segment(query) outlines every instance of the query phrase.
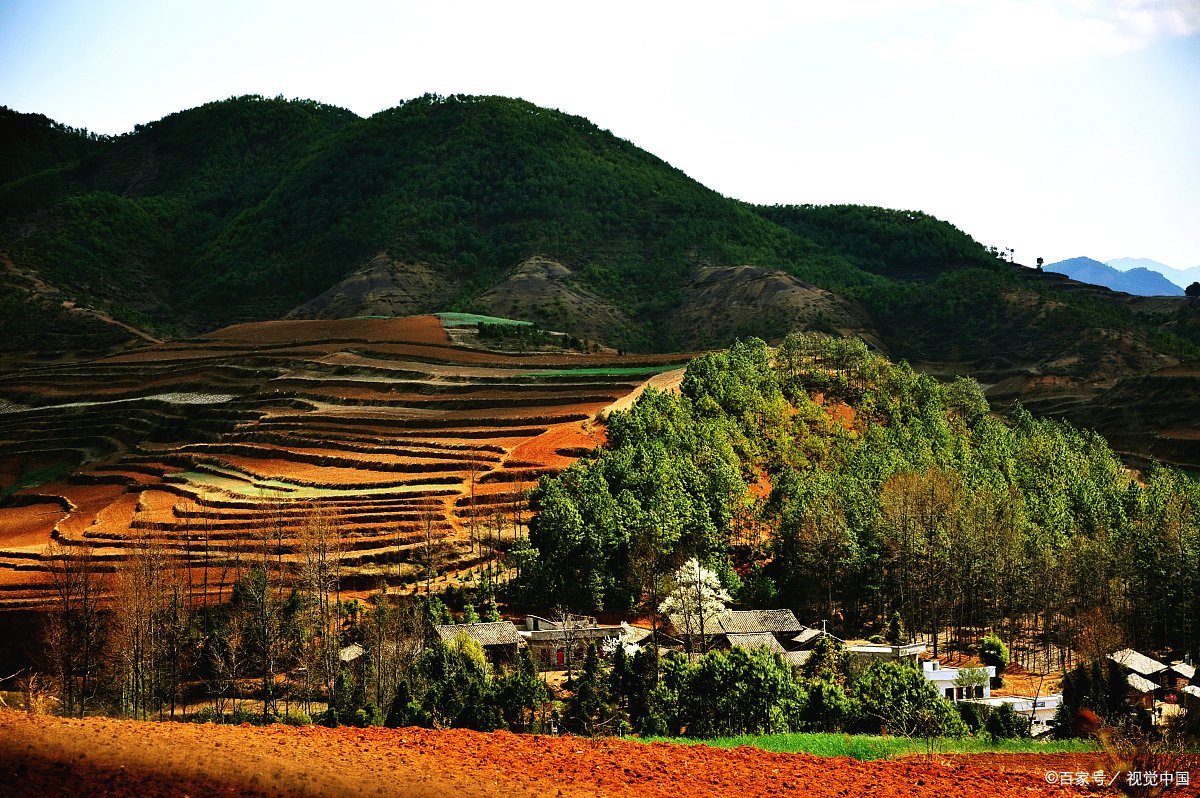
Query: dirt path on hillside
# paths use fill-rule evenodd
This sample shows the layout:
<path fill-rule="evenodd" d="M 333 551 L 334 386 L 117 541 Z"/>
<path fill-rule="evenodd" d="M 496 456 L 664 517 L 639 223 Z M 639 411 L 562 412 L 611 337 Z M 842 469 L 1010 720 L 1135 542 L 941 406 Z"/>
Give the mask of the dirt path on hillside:
<path fill-rule="evenodd" d="M 601 416 L 606 417 L 614 411 L 628 411 L 648 386 L 664 392 L 678 392 L 687 367 L 683 367 L 655 374 L 636 388 L 630 393 L 607 406 L 601 412 Z"/>
<path fill-rule="evenodd" d="M 148 343 L 155 344 L 162 343 L 161 339 L 155 337 L 140 329 L 114 318 L 108 314 L 93 308 L 80 306 L 72 302 L 62 307 L 72 313 L 90 316 L 106 324 L 117 327 Z M 0 262 L 6 270 L 17 279 L 23 281 L 32 287 L 36 295 L 49 296 L 63 293 L 47 283 L 31 270 L 18 266 L 7 253 L 0 253 Z"/>
<path fill-rule="evenodd" d="M 997 767 L 995 754 L 978 767 L 970 757 L 958 757 L 953 764 L 912 759 L 868 763 L 798 754 L 776 754 L 749 748 L 722 750 L 705 747 L 572 738 L 411 729 L 225 726 L 137 722 L 106 719 L 68 720 L 0 710 L 0 796 L 76 796 L 92 798 L 123 796 L 410 796 L 418 798 L 457 796 L 645 796 L 649 798 L 699 798 L 703 796 L 955 796 L 997 798 L 1035 794 L 1073 795 L 1098 793 L 1046 785 L 1044 760 L 1034 755 L 1003 759 L 1014 766 Z M 1048 767 L 1093 770 L 1092 757 L 1054 757 Z"/>

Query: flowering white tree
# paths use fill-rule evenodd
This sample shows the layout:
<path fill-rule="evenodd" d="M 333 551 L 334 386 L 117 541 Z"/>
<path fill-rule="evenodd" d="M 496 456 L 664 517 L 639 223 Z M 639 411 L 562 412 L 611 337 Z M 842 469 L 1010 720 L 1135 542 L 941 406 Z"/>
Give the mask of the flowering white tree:
<path fill-rule="evenodd" d="M 690 640 L 695 636 L 699 637 L 702 651 L 707 649 L 706 629 L 711 628 L 713 620 L 726 610 L 726 602 L 731 600 L 715 572 L 702 566 L 696 557 L 686 561 L 675 574 L 676 585 L 659 607 L 659 612 L 679 619 L 683 626 L 682 630 Z"/>

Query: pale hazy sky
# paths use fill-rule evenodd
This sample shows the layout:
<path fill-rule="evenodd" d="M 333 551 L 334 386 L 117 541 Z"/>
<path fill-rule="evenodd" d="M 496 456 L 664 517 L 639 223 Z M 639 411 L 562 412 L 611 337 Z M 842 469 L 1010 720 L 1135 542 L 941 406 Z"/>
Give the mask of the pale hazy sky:
<path fill-rule="evenodd" d="M 0 104 L 105 133 L 120 133 L 174 111 L 239 94 L 313 98 L 367 115 L 427 92 L 511 95 L 583 116 L 661 157 L 722 194 L 757 203 L 856 203 L 922 210 L 954 223 L 985 244 L 1013 248 L 1022 263 L 1087 255 L 1097 258 L 1148 257 L 1181 268 L 1200 265 L 1200 0 L 844 0 L 776 2 L 472 2 L 272 2 L 0 0 Z"/>

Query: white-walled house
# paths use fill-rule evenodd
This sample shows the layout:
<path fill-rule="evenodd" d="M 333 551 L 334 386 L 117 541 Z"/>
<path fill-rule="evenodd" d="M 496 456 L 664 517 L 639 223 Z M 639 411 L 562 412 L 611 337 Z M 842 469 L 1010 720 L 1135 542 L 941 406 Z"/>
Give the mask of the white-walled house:
<path fill-rule="evenodd" d="M 996 674 L 994 665 L 973 670 L 982 670 L 987 674 L 987 678 L 982 685 L 971 687 L 959 686 L 956 682 L 964 671 L 969 670 L 965 668 L 943 668 L 937 658 L 920 662 L 923 676 L 934 685 L 942 696 L 953 701 L 972 699 L 987 699 L 991 697 L 990 690 L 991 680 Z"/>
<path fill-rule="evenodd" d="M 1062 702 L 1062 694 L 1042 695 L 1036 698 L 1024 696 L 1003 696 L 972 700 L 976 703 L 983 704 L 995 709 L 1005 704 L 1011 705 L 1015 713 L 1019 716 L 1030 719 L 1032 736 L 1037 737 L 1050 731 L 1058 709 Z"/>

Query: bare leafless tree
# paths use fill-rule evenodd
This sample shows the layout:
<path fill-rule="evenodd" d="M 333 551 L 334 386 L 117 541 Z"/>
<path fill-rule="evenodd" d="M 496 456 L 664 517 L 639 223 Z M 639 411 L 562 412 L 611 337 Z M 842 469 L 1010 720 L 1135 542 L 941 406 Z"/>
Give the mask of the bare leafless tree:
<path fill-rule="evenodd" d="M 345 543 L 338 517 L 329 507 L 315 502 L 307 508 L 298 536 L 299 551 L 297 585 L 304 595 L 301 647 L 308 680 L 318 685 L 329 695 L 339 668 L 338 653 L 340 645 L 340 586 Z"/>
<path fill-rule="evenodd" d="M 99 610 L 107 589 L 105 576 L 101 574 L 91 547 L 86 544 L 66 546 L 55 539 L 48 545 L 43 558 L 54 590 L 54 604 L 47 614 L 45 631 L 48 654 L 60 682 L 62 703 L 66 714 L 84 716 L 99 668 L 104 639 L 103 616 Z"/>

